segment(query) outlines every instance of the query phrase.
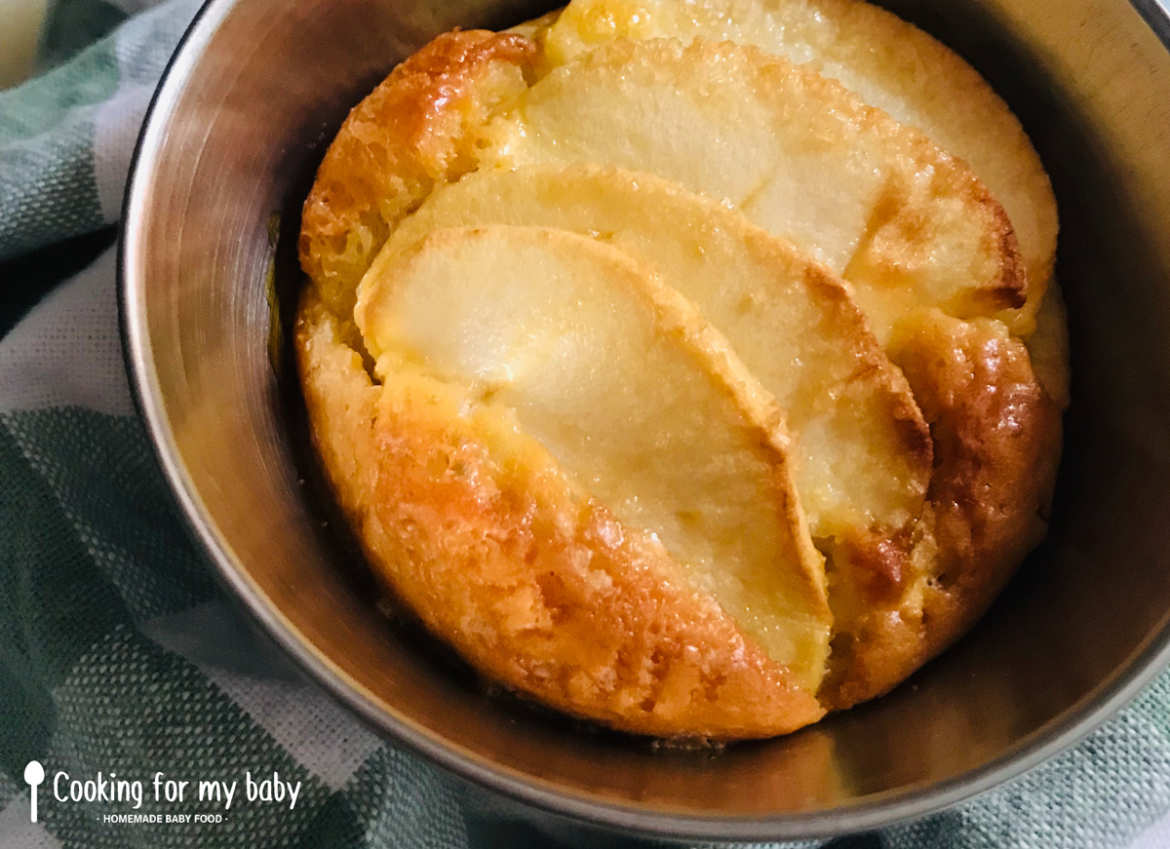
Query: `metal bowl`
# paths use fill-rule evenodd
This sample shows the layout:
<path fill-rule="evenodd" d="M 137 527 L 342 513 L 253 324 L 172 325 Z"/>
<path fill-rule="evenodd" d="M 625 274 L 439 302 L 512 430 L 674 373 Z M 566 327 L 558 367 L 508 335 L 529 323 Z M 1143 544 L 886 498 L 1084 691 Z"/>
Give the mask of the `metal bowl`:
<path fill-rule="evenodd" d="M 385 733 L 464 777 L 547 811 L 608 826 L 678 837 L 764 839 L 838 834 L 929 813 L 1009 779 L 1082 737 L 1133 696 L 1170 658 L 1170 552 L 1165 541 L 1170 499 L 1170 122 L 1170 56 L 1157 34 L 1170 35 L 1170 20 L 1149 0 L 1141 11 L 1121 0 L 973 0 L 907 0 L 890 5 L 967 55 L 1017 110 L 1052 173 L 1063 217 L 1059 270 L 1070 306 L 1075 383 L 1055 519 L 1050 537 L 975 631 L 893 694 L 786 738 L 711 752 L 659 751 L 639 740 L 593 730 L 488 693 L 472 674 L 425 637 L 378 614 L 370 581 L 324 498 L 307 440 L 299 393 L 281 337 L 300 281 L 294 257 L 300 206 L 320 157 L 346 111 L 399 60 L 444 28 L 509 25 L 546 9 L 523 2 L 371 0 L 209 0 L 173 60 L 142 133 L 127 196 L 121 258 L 123 320 L 132 379 L 164 469 L 188 519 L 227 583 L 272 635 L 335 695 Z"/>

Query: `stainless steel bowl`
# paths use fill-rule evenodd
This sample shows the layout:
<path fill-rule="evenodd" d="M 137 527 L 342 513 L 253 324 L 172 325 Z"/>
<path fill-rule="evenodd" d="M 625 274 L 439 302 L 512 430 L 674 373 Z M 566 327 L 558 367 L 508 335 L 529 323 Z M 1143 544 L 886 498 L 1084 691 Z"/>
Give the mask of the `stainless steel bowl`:
<path fill-rule="evenodd" d="M 172 63 L 142 134 L 126 202 L 121 261 L 125 342 L 141 407 L 178 500 L 226 582 L 273 636 L 335 695 L 386 734 L 461 775 L 541 809 L 606 825 L 673 836 L 750 839 L 838 834 L 924 814 L 993 787 L 1076 741 L 1130 699 L 1170 658 L 1170 393 L 1170 56 L 1153 30 L 1170 35 L 1170 23 L 1153 0 L 1144 0 L 1144 17 L 1124 0 L 907 0 L 890 4 L 967 55 L 1018 111 L 1052 172 L 1064 222 L 1058 267 L 1070 305 L 1076 385 L 1052 536 L 972 635 L 888 697 L 782 740 L 733 747 L 720 754 L 654 750 L 643 742 L 591 730 L 488 694 L 472 675 L 426 639 L 379 616 L 366 572 L 331 513 L 306 444 L 298 390 L 275 328 L 286 325 L 299 281 L 294 258 L 298 209 L 324 148 L 347 110 L 402 57 L 449 26 L 504 26 L 545 10 L 524 2 L 371 0 L 209 0 Z"/>

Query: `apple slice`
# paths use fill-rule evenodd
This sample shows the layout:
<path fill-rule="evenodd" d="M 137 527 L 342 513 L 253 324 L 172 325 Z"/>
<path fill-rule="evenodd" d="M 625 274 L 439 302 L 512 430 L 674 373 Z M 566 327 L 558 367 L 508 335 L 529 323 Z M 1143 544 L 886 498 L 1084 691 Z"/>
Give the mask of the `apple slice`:
<path fill-rule="evenodd" d="M 932 467 L 930 434 L 905 380 L 877 345 L 863 317 L 836 277 L 783 241 L 750 224 L 741 214 L 654 176 L 601 167 L 545 165 L 514 172 L 481 170 L 436 191 L 416 213 L 404 219 L 372 266 L 366 281 L 386 280 L 398 255 L 436 229 L 497 224 L 551 227 L 596 237 L 655 268 L 665 283 L 689 299 L 725 337 L 751 373 L 778 402 L 796 441 L 793 451 L 796 486 L 815 538 L 856 536 L 857 529 L 889 539 L 914 522 L 921 510 Z"/>
<path fill-rule="evenodd" d="M 812 544 L 789 471 L 789 439 L 774 401 L 745 370 L 723 339 L 683 297 L 661 283 L 656 274 L 615 248 L 576 234 L 539 228 L 496 226 L 435 231 L 363 282 L 355 315 L 384 384 L 418 370 L 470 389 L 470 403 L 511 411 L 517 427 L 542 443 L 568 474 L 628 528 L 653 536 L 681 566 L 694 586 L 712 593 L 727 612 L 806 688 L 814 691 L 823 674 L 830 626 L 823 563 Z"/>
<path fill-rule="evenodd" d="M 925 32 L 878 6 L 856 0 L 623 0 L 572 0 L 543 38 L 546 62 L 557 65 L 618 37 L 641 39 L 670 36 L 688 43 L 697 38 L 751 45 L 837 80 L 870 105 L 884 110 L 899 122 L 919 128 L 945 151 L 966 161 L 1008 212 L 1029 274 L 1028 305 L 1006 317 L 1018 333 L 1029 334 L 1054 265 L 1058 224 L 1056 205 L 1049 178 L 1033 146 L 1012 111 L 977 72 L 958 55 Z"/>
<path fill-rule="evenodd" d="M 850 281 L 879 341 L 885 342 L 898 319 L 913 307 L 936 306 L 957 317 L 983 315 L 1024 303 L 1026 278 L 1007 215 L 969 168 L 938 149 L 928 138 L 866 105 L 838 83 L 752 48 L 697 40 L 685 48 L 675 41 L 655 40 L 643 42 L 615 41 L 549 73 L 488 124 L 478 145 L 482 166 L 510 168 L 544 162 L 593 162 L 655 173 L 714 198 L 727 200 L 768 231 L 786 237 Z"/>

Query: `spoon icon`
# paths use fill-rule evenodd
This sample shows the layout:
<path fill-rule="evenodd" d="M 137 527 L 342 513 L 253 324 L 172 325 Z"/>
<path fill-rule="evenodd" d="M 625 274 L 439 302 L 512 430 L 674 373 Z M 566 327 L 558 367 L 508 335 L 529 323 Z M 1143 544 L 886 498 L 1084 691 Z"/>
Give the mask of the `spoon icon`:
<path fill-rule="evenodd" d="M 32 760 L 26 766 L 24 772 L 24 780 L 30 787 L 30 814 L 31 822 L 36 823 L 38 819 L 37 805 L 38 795 L 37 786 L 41 784 L 45 778 L 45 773 L 42 764 L 36 760 Z"/>

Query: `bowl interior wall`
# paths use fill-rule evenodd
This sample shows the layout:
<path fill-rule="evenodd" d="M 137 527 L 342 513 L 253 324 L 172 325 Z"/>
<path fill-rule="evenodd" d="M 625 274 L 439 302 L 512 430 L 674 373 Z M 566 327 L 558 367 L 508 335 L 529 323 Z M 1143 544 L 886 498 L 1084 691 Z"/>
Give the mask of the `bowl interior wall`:
<path fill-rule="evenodd" d="M 232 5 L 215 0 L 176 68 L 153 119 L 130 207 L 125 256 L 129 323 L 141 322 L 141 376 L 155 401 L 190 508 L 224 552 L 230 573 L 271 626 L 295 640 L 373 713 L 431 745 L 553 791 L 647 811 L 722 818 L 806 816 L 892 798 L 987 767 L 1064 724 L 1134 668 L 1141 653 L 1164 635 L 1170 603 L 1170 555 L 1165 544 L 1165 517 L 1170 516 L 1170 345 L 1170 58 L 1130 5 L 1120 0 L 1069 0 L 1057 11 L 1044 0 L 958 0 L 945 4 L 906 0 L 891 5 L 954 46 L 987 75 L 1019 113 L 1051 171 L 1063 214 L 1059 272 L 1070 306 L 1075 381 L 1059 495 L 1051 535 L 981 624 L 955 648 L 888 697 L 787 738 L 710 753 L 663 751 L 488 695 L 475 677 L 408 625 L 390 623 L 376 612 L 371 584 L 323 494 L 305 437 L 301 403 L 287 350 L 270 357 L 270 271 L 286 336 L 300 278 L 294 256 L 299 207 L 321 154 L 347 110 L 402 57 L 451 25 L 506 26 L 545 9 L 525 3 L 478 0 L 414 4 L 397 0 L 249 0 Z"/>

